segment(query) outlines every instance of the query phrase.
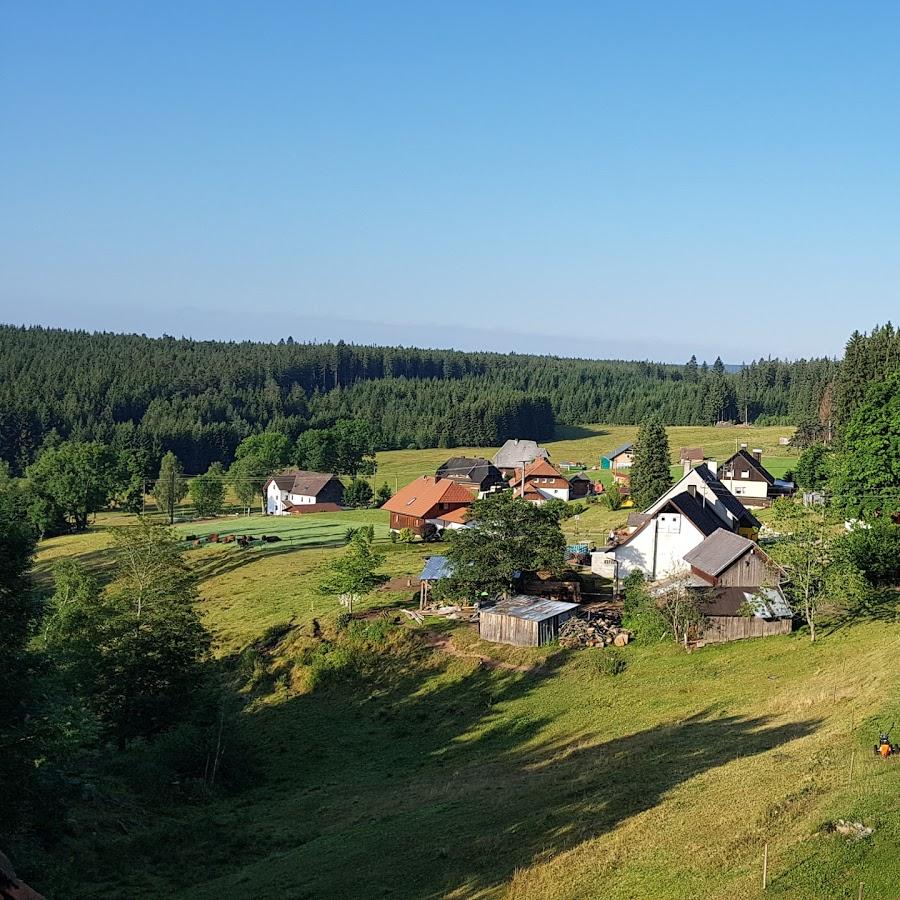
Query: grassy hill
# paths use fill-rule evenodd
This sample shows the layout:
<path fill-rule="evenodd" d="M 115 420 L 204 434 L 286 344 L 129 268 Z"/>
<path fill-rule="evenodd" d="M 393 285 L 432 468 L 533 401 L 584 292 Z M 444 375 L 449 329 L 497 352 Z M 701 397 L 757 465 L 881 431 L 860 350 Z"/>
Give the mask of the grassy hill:
<path fill-rule="evenodd" d="M 255 517 L 180 527 L 183 533 L 280 533 L 287 540 L 242 551 L 233 545 L 207 545 L 186 551 L 202 576 L 201 608 L 223 662 L 253 658 L 253 672 L 240 689 L 245 708 L 238 725 L 248 756 L 245 786 L 204 801 L 172 803 L 164 796 L 138 799 L 103 795 L 72 810 L 70 836 L 60 850 L 55 895 L 70 897 L 475 897 L 742 898 L 760 896 L 762 847 L 769 843 L 770 893 L 794 898 L 855 897 L 861 880 L 867 897 L 897 897 L 900 762 L 875 760 L 870 751 L 878 726 L 900 713 L 895 669 L 900 638 L 895 595 L 854 622 L 839 623 L 812 646 L 804 634 L 712 647 L 688 655 L 669 644 L 627 647 L 625 673 L 605 676 L 597 665 L 602 651 L 517 650 L 481 643 L 469 624 L 434 620 L 421 627 L 377 612 L 410 600 L 414 589 L 405 585 L 434 547 L 380 543 L 392 581 L 366 601 L 372 618 L 339 635 L 332 630 L 339 606 L 316 591 L 318 567 L 338 552 L 341 532 L 362 522 L 384 525 L 385 513 L 370 511 L 278 521 Z M 99 527 L 85 534 L 42 543 L 36 574 L 44 585 L 54 561 L 73 555 L 104 572 L 109 536 Z M 835 818 L 860 819 L 876 831 L 855 845 L 822 827 Z M 259 640 L 287 622 L 295 627 L 274 643 Z M 329 645 L 312 637 L 312 617 L 322 622 Z"/>

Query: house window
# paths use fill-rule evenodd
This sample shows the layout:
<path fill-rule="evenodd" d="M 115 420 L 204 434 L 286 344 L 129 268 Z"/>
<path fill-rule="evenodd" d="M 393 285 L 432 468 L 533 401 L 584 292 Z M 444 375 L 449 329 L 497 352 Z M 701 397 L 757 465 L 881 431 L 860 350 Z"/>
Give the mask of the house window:
<path fill-rule="evenodd" d="M 749 471 L 742 471 L 741 474 L 741 478 L 749 479 L 750 475 Z"/>
<path fill-rule="evenodd" d="M 743 485 L 736 485 L 734 491 L 736 495 L 744 495 L 746 492 L 746 487 Z"/>

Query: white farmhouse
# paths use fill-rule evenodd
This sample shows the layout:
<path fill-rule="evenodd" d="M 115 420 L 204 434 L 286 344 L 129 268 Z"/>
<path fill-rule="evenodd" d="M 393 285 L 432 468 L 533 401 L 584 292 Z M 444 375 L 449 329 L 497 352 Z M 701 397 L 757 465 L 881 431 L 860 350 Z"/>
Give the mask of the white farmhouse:
<path fill-rule="evenodd" d="M 270 478 L 265 486 L 266 512 L 271 515 L 287 515 L 305 512 L 332 511 L 339 509 L 343 499 L 343 486 L 340 480 L 332 474 L 289 470 Z"/>

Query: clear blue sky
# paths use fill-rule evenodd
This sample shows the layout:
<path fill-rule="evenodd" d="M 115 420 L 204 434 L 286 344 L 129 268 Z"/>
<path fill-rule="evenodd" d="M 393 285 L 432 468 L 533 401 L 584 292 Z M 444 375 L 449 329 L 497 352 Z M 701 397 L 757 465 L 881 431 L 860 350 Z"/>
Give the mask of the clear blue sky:
<path fill-rule="evenodd" d="M 897 318 L 900 277 L 900 7 L 897 3 L 737 3 L 264 2 L 6 2 L 0 24 L 0 320 L 204 337 L 321 338 L 682 361 L 691 353 L 732 362 L 768 355 L 838 354 L 850 330 Z"/>

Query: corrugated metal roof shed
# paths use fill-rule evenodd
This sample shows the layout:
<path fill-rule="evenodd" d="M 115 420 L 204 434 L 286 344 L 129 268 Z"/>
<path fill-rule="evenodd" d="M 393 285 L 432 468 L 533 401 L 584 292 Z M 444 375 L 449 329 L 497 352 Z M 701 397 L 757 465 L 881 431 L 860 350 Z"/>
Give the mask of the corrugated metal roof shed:
<path fill-rule="evenodd" d="M 510 598 L 499 601 L 493 606 L 484 608 L 481 612 L 489 614 L 494 613 L 532 621 L 542 621 L 560 614 L 577 608 L 580 604 L 561 601 L 557 601 L 529 595 L 517 595 Z"/>

